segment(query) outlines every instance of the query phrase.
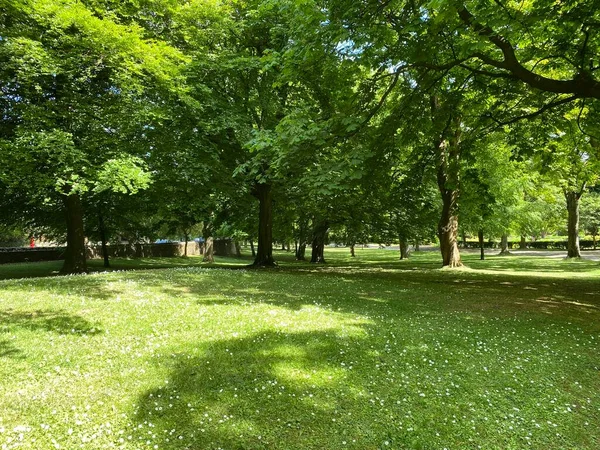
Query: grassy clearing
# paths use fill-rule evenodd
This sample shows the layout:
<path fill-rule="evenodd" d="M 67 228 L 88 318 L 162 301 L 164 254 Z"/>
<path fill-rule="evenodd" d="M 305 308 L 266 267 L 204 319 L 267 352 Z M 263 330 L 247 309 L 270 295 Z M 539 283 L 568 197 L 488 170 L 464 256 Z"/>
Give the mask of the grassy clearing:
<path fill-rule="evenodd" d="M 330 264 L 324 268 L 293 262 L 287 254 L 278 254 L 282 268 L 271 271 L 207 269 L 194 259 L 153 262 L 153 266 L 194 263 L 191 267 L 91 274 L 93 275 L 0 281 L 0 448 L 130 449 L 387 448 L 600 448 L 600 292 L 600 263 L 585 261 L 572 262 L 536 257 L 496 257 L 480 263 L 474 255 L 464 255 L 470 269 L 458 271 L 439 270 L 439 255 L 425 252 L 408 261 L 396 261 L 397 253 L 383 250 L 359 250 L 353 260 L 344 249 L 329 250 Z"/>

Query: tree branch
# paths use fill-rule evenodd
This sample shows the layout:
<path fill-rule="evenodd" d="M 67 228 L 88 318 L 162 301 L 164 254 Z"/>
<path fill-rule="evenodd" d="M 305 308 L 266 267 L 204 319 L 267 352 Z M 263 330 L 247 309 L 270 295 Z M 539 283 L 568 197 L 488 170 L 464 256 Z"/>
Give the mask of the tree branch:
<path fill-rule="evenodd" d="M 462 5 L 458 10 L 458 15 L 465 25 L 479 35 L 485 38 L 502 51 L 504 60 L 499 61 L 480 53 L 473 55 L 488 65 L 507 71 L 517 79 L 524 82 L 530 86 L 543 91 L 561 94 L 573 94 L 577 97 L 584 98 L 600 98 L 600 83 L 580 68 L 580 72 L 572 80 L 559 80 L 545 77 L 535 73 L 528 69 L 520 63 L 516 55 L 514 47 L 506 38 L 498 34 L 491 28 L 476 21 L 474 16 Z"/>

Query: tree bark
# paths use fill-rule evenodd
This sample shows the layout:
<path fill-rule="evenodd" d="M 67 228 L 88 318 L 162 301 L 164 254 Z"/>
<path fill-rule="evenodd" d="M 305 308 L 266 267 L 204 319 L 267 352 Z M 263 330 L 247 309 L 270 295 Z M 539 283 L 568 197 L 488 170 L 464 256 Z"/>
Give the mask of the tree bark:
<path fill-rule="evenodd" d="M 184 257 L 187 257 L 188 255 L 188 249 L 189 235 L 188 233 L 184 233 L 185 244 L 184 245 Z"/>
<path fill-rule="evenodd" d="M 508 249 L 508 235 L 505 233 L 503 233 L 501 237 L 501 248 L 500 255 L 509 255 L 510 253 Z"/>
<path fill-rule="evenodd" d="M 238 257 L 241 257 L 241 247 L 239 242 L 236 238 L 236 240 L 234 240 L 234 244 L 237 258 Z"/>
<path fill-rule="evenodd" d="M 399 240 L 400 258 L 400 260 L 408 259 L 409 255 L 409 245 L 407 240 L 401 236 Z"/>
<path fill-rule="evenodd" d="M 420 251 L 420 243 L 419 239 L 416 239 L 414 244 L 415 246 L 415 250 L 414 248 L 415 252 L 416 252 Z"/>
<path fill-rule="evenodd" d="M 251 239 L 250 241 L 251 253 L 254 258 L 256 255 L 256 253 L 253 241 Z"/>
<path fill-rule="evenodd" d="M 521 235 L 520 243 L 519 248 L 523 250 L 525 250 L 527 248 L 526 237 L 523 235 Z"/>
<path fill-rule="evenodd" d="M 206 238 L 205 243 L 205 249 L 204 253 L 203 262 L 214 263 L 214 240 L 212 236 Z"/>
<path fill-rule="evenodd" d="M 203 262 L 214 263 L 214 240 L 212 235 L 213 233 L 213 226 L 211 222 L 205 222 L 203 234 L 204 234 L 205 242 L 204 251 Z"/>
<path fill-rule="evenodd" d="M 484 233 L 483 229 L 479 229 L 478 232 L 478 239 L 480 250 L 480 260 L 485 260 L 484 240 Z"/>
<path fill-rule="evenodd" d="M 327 232 L 329 227 L 327 222 L 317 222 L 313 230 L 312 248 L 311 259 L 310 263 L 326 263 L 324 256 L 324 249 L 326 238 Z"/>
<path fill-rule="evenodd" d="M 82 273 L 87 273 L 87 268 L 85 246 L 85 241 L 83 219 L 83 209 L 80 198 L 78 194 L 73 193 L 64 197 L 66 223 L 67 225 L 67 247 L 65 253 L 65 258 L 61 273 L 67 274 Z"/>
<path fill-rule="evenodd" d="M 351 257 L 355 257 L 355 244 L 351 244 L 350 247 L 350 251 Z"/>
<path fill-rule="evenodd" d="M 579 258 L 581 257 L 579 241 L 579 203 L 582 193 L 580 192 L 569 191 L 564 193 L 567 202 L 568 218 L 568 238 L 567 251 L 568 251 L 567 258 Z"/>
<path fill-rule="evenodd" d="M 99 213 L 99 230 L 101 242 L 101 246 L 103 258 L 103 268 L 109 268 L 110 266 L 108 251 L 107 246 L 106 230 L 102 213 Z"/>
<path fill-rule="evenodd" d="M 253 196 L 259 200 L 259 217 L 258 240 L 258 246 L 255 259 L 252 265 L 256 267 L 272 267 L 277 266 L 273 257 L 272 230 L 272 192 L 270 184 L 255 184 L 253 191 Z"/>
<path fill-rule="evenodd" d="M 438 225 L 438 235 L 442 257 L 444 267 L 459 267 L 463 265 L 458 247 L 458 206 L 460 175 L 460 117 L 449 117 L 444 130 L 434 144 L 437 157 L 437 183 L 442 199 L 442 213 Z M 432 96 L 432 111 L 434 115 L 441 107 L 437 98 Z M 446 132 L 450 134 L 449 138 L 445 137 Z"/>
<path fill-rule="evenodd" d="M 305 256 L 307 241 L 307 231 L 308 225 L 307 220 L 301 218 L 299 225 L 298 243 L 295 256 L 296 260 L 301 261 L 305 261 L 307 256 Z"/>

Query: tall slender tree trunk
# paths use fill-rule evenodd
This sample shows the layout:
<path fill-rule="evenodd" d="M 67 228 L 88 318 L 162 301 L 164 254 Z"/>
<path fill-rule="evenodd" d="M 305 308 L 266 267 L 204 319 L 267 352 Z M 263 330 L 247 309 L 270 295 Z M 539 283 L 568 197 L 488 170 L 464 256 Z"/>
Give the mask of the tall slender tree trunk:
<path fill-rule="evenodd" d="M 184 257 L 187 257 L 188 255 L 188 249 L 189 235 L 186 231 L 186 233 L 184 233 L 185 244 L 184 245 Z"/>
<path fill-rule="evenodd" d="M 351 257 L 355 257 L 355 245 L 354 243 L 350 245 L 350 251 Z"/>
<path fill-rule="evenodd" d="M 437 182 L 442 199 L 442 213 L 438 225 L 438 235 L 442 257 L 444 267 L 459 267 L 463 265 L 461 259 L 458 244 L 458 206 L 460 175 L 460 117 L 450 117 L 443 132 L 435 143 L 435 149 L 438 157 Z M 438 98 L 433 97 L 432 102 L 432 110 L 434 114 L 440 107 Z M 449 139 L 445 134 L 450 134 Z"/>
<path fill-rule="evenodd" d="M 61 273 L 67 274 L 80 273 L 86 273 L 87 269 L 83 217 L 83 209 L 80 198 L 78 194 L 73 193 L 64 197 L 66 223 L 67 225 L 67 247 L 65 253 L 65 258 Z"/>
<path fill-rule="evenodd" d="M 102 213 L 99 213 L 99 232 L 101 240 L 101 245 L 103 260 L 103 264 L 104 268 L 109 268 L 110 266 L 107 244 L 106 230 L 104 220 Z"/>
<path fill-rule="evenodd" d="M 324 256 L 324 250 L 326 238 L 327 233 L 329 226 L 327 222 L 317 222 L 313 230 L 312 248 L 311 259 L 310 263 L 326 263 Z"/>
<path fill-rule="evenodd" d="M 234 241 L 235 250 L 236 254 L 237 257 L 241 257 L 241 247 L 239 242 L 236 238 Z"/>
<path fill-rule="evenodd" d="M 479 229 L 478 232 L 478 239 L 480 251 L 480 260 L 484 260 L 485 259 L 484 240 L 484 233 L 483 229 Z"/>
<path fill-rule="evenodd" d="M 272 232 L 272 192 L 270 184 L 255 184 L 253 190 L 253 194 L 259 201 L 259 218 L 258 241 L 258 246 L 255 259 L 252 265 L 256 267 L 272 267 L 276 265 L 273 255 Z"/>
<path fill-rule="evenodd" d="M 254 258 L 256 255 L 255 247 L 253 241 L 254 240 L 250 240 L 251 253 Z"/>
<path fill-rule="evenodd" d="M 501 248 L 500 255 L 509 255 L 510 253 L 508 247 L 508 235 L 505 233 L 503 233 L 501 237 Z"/>
<path fill-rule="evenodd" d="M 421 251 L 420 250 L 420 240 L 418 239 L 416 239 L 414 243 L 415 247 L 415 252 Z"/>
<path fill-rule="evenodd" d="M 565 192 L 565 196 L 567 204 L 568 216 L 568 240 L 567 251 L 568 251 L 567 258 L 579 258 L 581 257 L 579 241 L 579 202 L 583 191 L 579 192 L 569 191 Z"/>

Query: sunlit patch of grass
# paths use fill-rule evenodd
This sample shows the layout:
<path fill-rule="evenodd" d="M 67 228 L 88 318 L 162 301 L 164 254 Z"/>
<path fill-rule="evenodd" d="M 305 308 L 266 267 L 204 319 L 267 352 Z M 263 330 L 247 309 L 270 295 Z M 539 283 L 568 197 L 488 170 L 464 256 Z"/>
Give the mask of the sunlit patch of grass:
<path fill-rule="evenodd" d="M 241 268 L 248 260 L 233 261 L 241 270 L 212 269 L 190 258 L 173 269 L 149 270 L 153 262 L 133 261 L 136 270 L 78 276 L 0 281 L 0 448 L 51 449 L 82 449 L 327 448 L 600 448 L 600 322 L 599 263 L 584 261 L 570 262 L 540 258 L 498 257 L 479 262 L 474 254 L 464 254 L 469 270 L 440 270 L 438 253 L 424 252 L 407 261 L 399 261 L 395 251 L 357 249 L 357 258 L 351 258 L 347 249 L 327 249 L 328 266 L 296 262 L 288 252 L 275 253 L 281 264 L 277 270 L 248 270 Z M 157 260 L 156 268 L 169 263 Z"/>

